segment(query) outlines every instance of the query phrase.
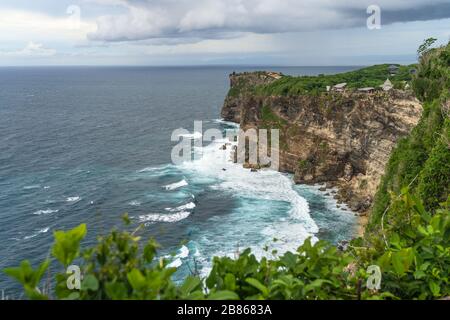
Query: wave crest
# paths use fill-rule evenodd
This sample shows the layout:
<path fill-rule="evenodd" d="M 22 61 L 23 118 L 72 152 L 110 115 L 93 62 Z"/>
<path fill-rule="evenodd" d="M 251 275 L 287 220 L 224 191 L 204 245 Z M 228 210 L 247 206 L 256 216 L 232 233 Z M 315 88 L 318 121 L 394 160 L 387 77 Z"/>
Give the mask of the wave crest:
<path fill-rule="evenodd" d="M 188 185 L 188 183 L 185 179 L 181 180 L 181 181 L 166 185 L 162 188 L 165 188 L 167 190 L 175 190 L 177 189 Z"/>
<path fill-rule="evenodd" d="M 152 224 L 153 223 L 160 222 L 171 223 L 180 221 L 185 219 L 190 216 L 190 212 L 186 211 L 182 211 L 171 214 L 156 214 L 158 213 L 153 214 L 141 215 L 138 217 L 140 222 L 143 223 L 148 223 Z"/>

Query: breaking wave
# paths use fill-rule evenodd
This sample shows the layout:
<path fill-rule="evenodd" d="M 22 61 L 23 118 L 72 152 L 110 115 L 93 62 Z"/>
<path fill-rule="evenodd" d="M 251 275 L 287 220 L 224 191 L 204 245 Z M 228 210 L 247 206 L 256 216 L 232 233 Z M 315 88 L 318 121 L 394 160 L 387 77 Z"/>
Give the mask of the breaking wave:
<path fill-rule="evenodd" d="M 171 214 L 153 214 L 141 215 L 138 217 L 140 222 L 143 223 L 147 223 L 145 224 L 152 223 L 161 222 L 170 223 L 177 222 L 185 219 L 190 216 L 190 212 L 186 211 L 180 211 L 182 212 L 178 212 Z"/>
<path fill-rule="evenodd" d="M 39 234 L 46 233 L 48 232 L 50 228 L 48 227 L 44 228 L 43 228 L 37 231 L 30 235 L 24 237 L 24 240 L 27 240 L 35 237 L 39 235 Z"/>
<path fill-rule="evenodd" d="M 175 190 L 177 189 L 188 185 L 188 183 L 184 178 L 183 180 L 167 185 L 166 185 L 163 187 L 167 190 Z"/>
<path fill-rule="evenodd" d="M 33 211 L 33 215 L 40 215 L 47 214 L 56 213 L 60 210 L 55 210 L 48 209 L 44 210 L 38 210 L 34 212 Z"/>

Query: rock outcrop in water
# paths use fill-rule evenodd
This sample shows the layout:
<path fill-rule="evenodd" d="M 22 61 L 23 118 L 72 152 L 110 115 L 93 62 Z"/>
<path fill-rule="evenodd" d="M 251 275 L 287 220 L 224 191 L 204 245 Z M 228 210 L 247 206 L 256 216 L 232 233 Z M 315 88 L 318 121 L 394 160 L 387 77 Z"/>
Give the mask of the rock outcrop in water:
<path fill-rule="evenodd" d="M 352 210 L 365 213 L 369 208 L 392 149 L 398 140 L 407 135 L 417 123 L 423 108 L 412 92 L 398 90 L 367 92 L 359 92 L 355 90 L 344 92 L 327 92 L 289 96 L 260 94 L 256 87 L 274 82 L 282 75 L 276 73 L 256 72 L 230 75 L 231 88 L 223 106 L 221 115 L 225 120 L 239 123 L 242 129 L 257 128 L 280 128 L 280 171 L 293 173 L 296 183 L 309 184 L 326 183 L 328 187 L 338 187 L 338 199 L 347 203 Z"/>

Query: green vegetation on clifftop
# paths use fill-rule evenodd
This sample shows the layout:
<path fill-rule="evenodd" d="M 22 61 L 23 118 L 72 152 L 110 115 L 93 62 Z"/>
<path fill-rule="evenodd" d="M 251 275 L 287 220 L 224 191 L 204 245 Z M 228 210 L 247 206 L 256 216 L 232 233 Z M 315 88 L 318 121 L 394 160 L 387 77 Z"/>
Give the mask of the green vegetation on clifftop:
<path fill-rule="evenodd" d="M 335 85 L 341 83 L 347 83 L 347 88 L 354 89 L 366 87 L 372 87 L 376 88 L 382 85 L 388 77 L 393 85 L 399 88 L 403 88 L 404 84 L 412 80 L 412 70 L 415 70 L 416 65 L 403 66 L 397 65 L 399 68 L 396 74 L 391 76 L 389 69 L 390 64 L 383 64 L 363 68 L 348 72 L 331 75 L 307 76 L 296 77 L 290 76 L 285 76 L 267 85 L 263 85 L 255 87 L 255 93 L 263 95 L 288 95 L 290 96 L 310 93 L 311 94 L 326 92 L 326 87 Z"/>
<path fill-rule="evenodd" d="M 412 83 L 416 96 L 424 103 L 424 110 L 419 123 L 408 137 L 399 142 L 392 154 L 386 168 L 384 177 L 381 182 L 375 199 L 368 230 L 372 232 L 379 230 L 382 216 L 385 215 L 385 221 L 391 224 L 395 221 L 405 219 L 401 217 L 390 206 L 392 199 L 392 194 L 398 194 L 403 186 L 409 185 L 411 192 L 415 194 L 428 210 L 434 210 L 447 198 L 450 190 L 450 120 L 449 116 L 450 94 L 450 45 L 441 48 L 425 51 L 421 57 L 417 73 Z"/>

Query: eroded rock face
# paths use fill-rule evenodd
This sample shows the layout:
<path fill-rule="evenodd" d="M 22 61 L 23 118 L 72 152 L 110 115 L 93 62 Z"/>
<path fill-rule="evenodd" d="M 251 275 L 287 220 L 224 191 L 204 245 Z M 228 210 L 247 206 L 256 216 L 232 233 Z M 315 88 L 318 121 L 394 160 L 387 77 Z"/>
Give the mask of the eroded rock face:
<path fill-rule="evenodd" d="M 268 84 L 282 77 L 282 74 L 273 72 L 253 72 L 247 73 L 237 73 L 230 74 L 230 91 L 228 95 L 225 100 L 224 106 L 222 109 L 221 115 L 225 120 L 233 122 L 240 123 L 241 110 L 242 108 L 241 92 L 253 87 L 260 85 Z"/>
<path fill-rule="evenodd" d="M 325 183 L 339 187 L 339 198 L 346 202 L 356 211 L 364 212 L 369 208 L 392 149 L 400 138 L 406 136 L 417 123 L 422 111 L 422 106 L 411 92 L 394 90 L 370 93 L 354 92 L 329 92 L 316 95 L 284 96 L 267 96 L 254 94 L 252 90 L 245 90 L 255 85 L 269 83 L 277 79 L 259 73 L 255 74 L 230 74 L 233 93 L 226 98 L 222 111 L 222 117 L 226 120 L 240 123 L 242 129 L 275 127 L 280 129 L 280 171 L 294 173 L 295 182 L 304 184 Z M 234 91 L 233 85 L 240 86 Z"/>

